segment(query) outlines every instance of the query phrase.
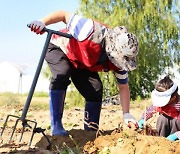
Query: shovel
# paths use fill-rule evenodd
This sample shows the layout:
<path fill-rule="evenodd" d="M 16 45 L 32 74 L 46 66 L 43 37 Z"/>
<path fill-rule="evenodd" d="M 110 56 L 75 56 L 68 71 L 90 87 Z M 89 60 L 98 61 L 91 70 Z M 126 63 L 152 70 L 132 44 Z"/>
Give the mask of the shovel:
<path fill-rule="evenodd" d="M 12 117 L 17 119 L 14 126 L 10 137 L 9 142 L 12 140 L 13 136 L 19 121 L 23 122 L 22 123 L 22 127 L 21 134 L 19 140 L 20 143 L 21 141 L 26 127 L 33 129 L 32 133 L 30 138 L 29 145 L 30 146 L 32 142 L 34 134 L 37 133 L 42 133 L 47 140 L 49 145 L 48 145 L 47 149 L 49 149 L 51 145 L 50 141 L 44 132 L 46 130 L 39 127 L 37 127 L 37 122 L 35 121 L 30 120 L 26 119 L 26 117 L 31 101 L 38 79 L 39 75 L 41 71 L 45 56 L 47 51 L 48 45 L 50 41 L 52 34 L 56 34 L 67 38 L 72 38 L 72 35 L 65 33 L 64 33 L 57 31 L 51 30 L 47 28 L 44 28 L 43 31 L 48 33 L 47 34 L 47 35 L 45 43 L 42 51 L 38 65 L 36 70 L 32 84 L 29 92 L 28 95 L 25 105 L 23 109 L 22 114 L 20 117 L 13 115 L 7 115 L 7 117 L 6 119 L 0 135 L 1 136 L 2 136 L 5 129 L 7 125 L 8 120 L 11 116 Z M 33 127 L 29 124 L 30 122 L 33 126 Z M 26 25 L 29 27 L 30 29 L 30 25 Z"/>

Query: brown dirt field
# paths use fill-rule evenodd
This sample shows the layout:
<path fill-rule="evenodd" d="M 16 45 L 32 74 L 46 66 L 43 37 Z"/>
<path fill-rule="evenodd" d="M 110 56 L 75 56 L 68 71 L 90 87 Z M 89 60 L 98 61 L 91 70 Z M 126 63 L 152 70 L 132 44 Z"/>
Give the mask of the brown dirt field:
<path fill-rule="evenodd" d="M 68 130 L 69 136 L 67 137 L 60 137 L 58 136 L 52 137 L 48 128 L 50 124 L 49 115 L 49 111 L 33 111 L 32 109 L 28 112 L 27 119 L 30 120 L 37 121 L 37 127 L 40 127 L 46 129 L 44 132 L 47 136 L 50 141 L 51 145 L 50 150 L 47 149 L 49 145 L 46 138 L 40 133 L 35 133 L 32 143 L 30 147 L 28 145 L 30 137 L 32 133 L 32 129 L 26 129 L 21 143 L 18 142 L 20 133 L 22 126 L 21 121 L 19 122 L 16 130 L 13 137 L 13 141 L 9 143 L 9 138 L 12 132 L 13 127 L 15 123 L 14 118 L 9 119 L 8 124 L 0 140 L 0 153 L 39 154 L 46 154 L 61 153 L 68 154 L 81 153 L 94 154 L 98 153 L 103 154 L 160 154 L 180 154 L 180 141 L 171 142 L 166 139 L 162 137 L 157 137 L 155 129 L 155 122 L 158 115 L 155 115 L 152 119 L 148 121 L 147 125 L 146 130 L 141 130 L 133 128 L 130 129 L 122 123 L 122 111 L 120 106 L 116 105 L 110 105 L 108 106 L 103 106 L 101 114 L 100 125 L 100 130 L 96 132 L 83 131 L 83 116 L 84 112 L 82 108 L 78 108 L 70 109 L 64 111 L 63 121 L 65 129 Z M 21 109 L 15 109 L 4 108 L 0 107 L 0 132 L 2 131 L 2 127 L 5 120 L 8 114 L 17 115 L 21 115 Z M 137 106 L 131 105 L 132 107 L 130 112 L 138 121 L 146 105 L 143 103 Z"/>

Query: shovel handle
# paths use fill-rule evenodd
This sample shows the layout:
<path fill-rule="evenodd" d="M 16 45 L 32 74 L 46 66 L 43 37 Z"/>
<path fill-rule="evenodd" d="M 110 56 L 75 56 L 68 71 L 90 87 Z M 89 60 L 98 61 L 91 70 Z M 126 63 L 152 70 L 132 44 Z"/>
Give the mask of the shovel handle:
<path fill-rule="evenodd" d="M 24 107 L 23 110 L 22 114 L 20 119 L 21 119 L 22 122 L 24 122 L 27 120 L 25 119 L 29 108 L 32 97 L 34 93 L 35 88 L 39 77 L 40 72 L 42 68 L 43 63 L 46 53 L 48 47 L 52 34 L 56 34 L 64 37 L 71 38 L 72 38 L 72 35 L 65 33 L 64 33 L 57 31 L 46 28 L 44 28 L 43 31 L 47 32 L 47 35 L 45 43 L 42 51 L 38 65 L 35 73 L 34 77 L 29 93 Z M 30 24 L 26 25 L 30 28 Z"/>

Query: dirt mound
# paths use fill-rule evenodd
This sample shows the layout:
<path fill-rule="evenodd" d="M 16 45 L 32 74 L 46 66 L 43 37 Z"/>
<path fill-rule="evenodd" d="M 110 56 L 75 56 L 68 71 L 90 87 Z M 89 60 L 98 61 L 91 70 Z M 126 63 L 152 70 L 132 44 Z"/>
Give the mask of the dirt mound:
<path fill-rule="evenodd" d="M 145 130 L 141 130 L 133 128 L 129 129 L 126 125 L 122 126 L 123 123 L 121 115 L 122 115 L 122 110 L 115 106 L 102 107 L 102 112 L 100 124 L 100 131 L 96 132 L 92 132 L 83 130 L 83 117 L 84 113 L 83 109 L 75 110 L 76 109 L 66 110 L 64 117 L 64 125 L 66 130 L 68 130 L 69 136 L 65 137 L 51 136 L 50 130 L 46 129 L 45 133 L 49 139 L 50 143 L 48 142 L 47 138 L 40 133 L 36 133 L 34 136 L 31 148 L 27 145 L 31 136 L 32 131 L 26 130 L 23 136 L 23 141 L 19 144 L 19 140 L 20 132 L 18 128 L 13 137 L 13 142 L 9 143 L 7 141 L 11 135 L 15 121 L 10 120 L 6 129 L 2 137 L 0 137 L 0 153 L 33 154 L 55 154 L 59 153 L 70 154 L 79 154 L 83 153 L 90 154 L 116 154 L 120 153 L 127 154 L 173 154 L 180 154 L 180 140 L 173 142 L 168 141 L 166 138 L 161 137 L 157 137 L 157 133 L 155 127 L 156 116 L 149 122 Z M 39 112 L 34 111 L 30 111 L 31 117 L 28 119 L 37 119 L 38 127 L 46 128 L 49 124 L 49 111 Z M 143 109 L 144 108 L 136 107 L 130 112 L 134 115 L 139 119 Z M 7 110 L 0 110 L 0 133 L 2 130 L 2 124 L 6 117 L 6 114 L 2 114 Z M 19 127 L 22 128 L 21 122 Z"/>
<path fill-rule="evenodd" d="M 63 151 L 63 149 L 73 149 L 74 152 L 78 153 L 82 153 L 84 151 L 83 148 L 85 144 L 89 142 L 93 142 L 97 137 L 98 139 L 98 132 L 87 131 L 79 129 L 73 129 L 69 131 L 69 136 L 64 137 L 62 136 L 46 136 L 49 138 L 51 145 L 50 143 L 50 150 L 53 151 Z M 39 142 L 37 142 L 36 147 L 38 147 L 42 149 L 47 149 L 49 146 L 49 145 L 46 138 L 44 137 L 43 136 Z M 105 135 L 110 134 L 113 132 L 111 131 L 107 131 L 102 133 L 101 134 L 101 135 Z"/>
<path fill-rule="evenodd" d="M 146 130 L 135 130 L 129 129 L 123 130 L 122 128 L 118 128 L 113 131 L 109 131 L 103 132 L 102 131 L 96 132 L 92 132 L 81 130 L 73 130 L 69 131 L 70 136 L 66 137 L 49 137 L 51 141 L 51 151 L 59 151 L 59 152 L 63 150 L 63 148 L 67 149 L 68 148 L 72 150 L 76 153 L 85 153 L 89 154 L 104 153 L 108 153 L 115 154 L 119 153 L 128 154 L 138 153 L 145 154 L 150 153 L 155 154 L 163 154 L 161 153 L 168 154 L 179 154 L 180 152 L 180 148 L 178 148 L 180 145 L 180 141 L 172 142 L 171 142 L 166 139 L 162 137 L 157 137 L 156 134 L 157 136 L 156 130 L 153 130 L 150 126 L 146 126 Z M 45 149 L 47 146 L 47 142 L 44 137 L 35 145 L 41 149 Z"/>
<path fill-rule="evenodd" d="M 145 135 L 139 134 L 138 132 L 130 130 L 125 130 L 127 131 L 118 132 L 114 132 L 110 135 L 100 136 L 97 138 L 92 142 L 88 141 L 84 147 L 84 152 L 90 154 L 99 153 L 108 153 L 115 154 L 119 153 L 128 154 L 145 154 L 150 153 L 155 154 L 163 154 L 161 153 L 168 154 L 175 154 L 175 153 L 179 154 L 180 152 L 180 143 L 179 141 L 173 142 L 171 142 L 164 138 L 160 137 Z"/>
<path fill-rule="evenodd" d="M 76 154 L 84 153 L 89 154 L 104 153 L 109 154 L 107 153 L 115 154 L 119 153 L 128 154 L 135 154 L 139 153 L 144 154 L 150 153 L 155 154 L 180 154 L 180 141 L 171 142 L 166 139 L 162 137 L 152 136 L 149 132 L 156 136 L 156 131 L 151 129 L 152 128 L 147 128 L 146 131 L 129 129 L 123 130 L 119 128 L 112 131 L 100 132 L 94 132 L 86 131 L 79 129 L 74 129 L 69 131 L 69 136 L 65 137 L 55 136 L 47 136 L 50 141 L 50 146 L 46 138 L 43 136 L 36 144 L 34 148 L 27 148 L 28 146 L 22 143 L 18 144 L 14 142 L 10 144 L 4 144 L 0 146 L 0 148 L 10 148 L 9 152 L 12 153 L 29 154 L 33 153 L 38 154 L 46 154 L 61 153 L 65 151 L 68 153 L 78 153 Z"/>

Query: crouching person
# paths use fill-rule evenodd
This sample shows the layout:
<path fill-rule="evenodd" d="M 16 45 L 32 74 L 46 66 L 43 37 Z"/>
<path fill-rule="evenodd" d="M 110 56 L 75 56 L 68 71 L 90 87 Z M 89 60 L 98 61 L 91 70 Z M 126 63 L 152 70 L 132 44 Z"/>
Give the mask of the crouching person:
<path fill-rule="evenodd" d="M 138 123 L 139 128 L 144 128 L 145 121 L 146 121 L 152 117 L 154 113 L 155 113 L 159 112 L 159 116 L 157 120 L 156 127 L 159 136 L 167 137 L 166 138 L 171 141 L 179 140 L 180 138 L 180 98 L 178 92 L 178 87 L 176 83 L 171 80 L 169 76 L 166 76 L 158 82 L 156 83 L 155 88 L 152 92 L 151 96 L 152 100 L 152 105 L 148 108 L 144 112 L 141 117 L 141 118 Z"/>

